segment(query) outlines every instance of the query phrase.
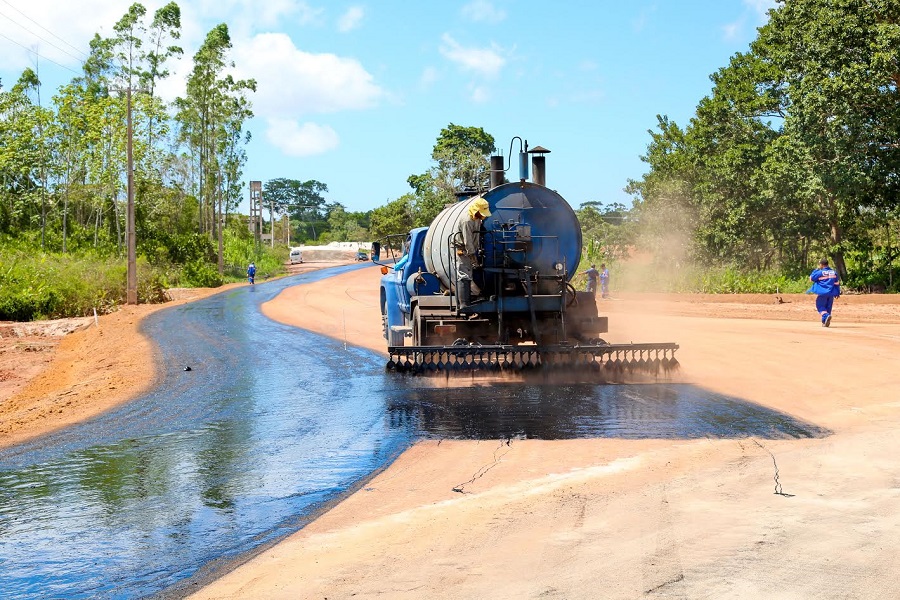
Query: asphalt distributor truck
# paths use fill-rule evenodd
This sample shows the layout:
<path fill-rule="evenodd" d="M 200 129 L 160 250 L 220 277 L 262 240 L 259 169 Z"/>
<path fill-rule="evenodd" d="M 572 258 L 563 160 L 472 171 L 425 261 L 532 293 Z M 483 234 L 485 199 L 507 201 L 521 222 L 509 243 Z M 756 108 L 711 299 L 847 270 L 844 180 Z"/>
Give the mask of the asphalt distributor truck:
<path fill-rule="evenodd" d="M 582 251 L 582 230 L 574 210 L 561 195 L 545 186 L 545 156 L 549 151 L 538 146 L 529 150 L 526 142 L 519 139 L 519 181 L 505 183 L 504 157 L 491 156 L 491 189 L 466 196 L 443 210 L 428 227 L 412 229 L 401 243 L 401 257 L 392 266 L 381 262 L 380 307 L 389 356 L 388 369 L 414 374 L 541 369 L 593 371 L 599 380 L 617 381 L 633 370 L 653 374 L 677 368 L 676 343 L 645 343 L 609 344 L 599 336 L 608 331 L 608 318 L 599 314 L 594 293 L 577 291 L 569 281 L 576 274 Z M 475 253 L 466 244 L 466 226 L 475 237 Z M 528 182 L 528 158 L 531 154 L 534 178 Z M 481 227 L 466 222 L 477 215 Z"/>

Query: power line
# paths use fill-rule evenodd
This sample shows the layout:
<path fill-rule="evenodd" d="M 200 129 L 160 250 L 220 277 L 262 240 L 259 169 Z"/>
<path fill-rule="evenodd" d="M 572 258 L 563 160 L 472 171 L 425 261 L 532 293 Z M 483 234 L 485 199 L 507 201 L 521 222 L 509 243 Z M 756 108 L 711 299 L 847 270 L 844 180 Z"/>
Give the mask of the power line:
<path fill-rule="evenodd" d="M 37 34 L 2 12 L 0 12 L 0 16 L 4 17 L 30 34 L 45 42 L 70 57 L 81 62 L 82 58 L 74 55 L 41 36 Z"/>
<path fill-rule="evenodd" d="M 30 52 L 34 52 L 37 56 L 56 65 L 77 75 L 82 75 L 80 73 L 45 56 L 40 55 L 34 48 L 30 48 L 16 41 L 1 33 L 0 32 L 0 37 L 4 38 L 9 41 L 21 47 Z"/>
<path fill-rule="evenodd" d="M 87 55 L 80 49 L 68 42 L 45 27 L 8 2 L 7 0 L 0 0 L 24 17 L 51 35 L 73 49 L 87 59 Z"/>

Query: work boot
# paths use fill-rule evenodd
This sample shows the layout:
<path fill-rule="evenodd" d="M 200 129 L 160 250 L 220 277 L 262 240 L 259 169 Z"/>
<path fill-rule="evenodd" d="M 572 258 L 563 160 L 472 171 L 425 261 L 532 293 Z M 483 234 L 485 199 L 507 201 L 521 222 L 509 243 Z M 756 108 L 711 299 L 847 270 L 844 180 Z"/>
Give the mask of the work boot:
<path fill-rule="evenodd" d="M 832 321 L 832 316 L 829 314 L 828 314 L 825 319 L 823 323 L 823 326 L 826 327 L 830 327 L 831 319 Z"/>

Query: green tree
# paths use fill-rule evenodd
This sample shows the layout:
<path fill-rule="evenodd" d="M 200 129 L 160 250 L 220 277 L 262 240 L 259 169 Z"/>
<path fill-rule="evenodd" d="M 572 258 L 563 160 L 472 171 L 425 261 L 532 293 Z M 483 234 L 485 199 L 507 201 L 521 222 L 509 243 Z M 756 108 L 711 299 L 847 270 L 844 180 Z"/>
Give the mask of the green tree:
<path fill-rule="evenodd" d="M 247 159 L 240 147 L 249 141 L 249 136 L 242 135 L 243 123 L 253 115 L 246 95 L 257 87 L 254 80 L 236 80 L 224 72 L 235 65 L 227 58 L 232 45 L 227 25 L 219 24 L 208 33 L 203 44 L 194 56 L 194 67 L 187 83 L 186 96 L 176 100 L 177 118 L 181 128 L 181 139 L 188 147 L 195 158 L 197 177 L 195 191 L 199 201 L 198 228 L 218 241 L 218 258 L 220 275 L 224 269 L 222 224 L 231 205 L 239 199 L 240 169 Z"/>
<path fill-rule="evenodd" d="M 266 204 L 271 204 L 277 214 L 288 214 L 299 242 L 308 239 L 317 240 L 319 235 L 327 228 L 328 224 L 327 220 L 328 210 L 323 194 L 328 192 L 328 186 L 316 180 L 303 181 L 284 178 L 277 178 L 263 183 L 263 199 Z M 308 227 L 311 236 L 307 239 L 306 231 Z"/>
<path fill-rule="evenodd" d="M 784 134 L 791 139 L 783 145 L 794 150 L 786 156 L 801 159 L 807 174 L 797 192 L 816 208 L 816 217 L 820 224 L 819 237 L 827 241 L 827 250 L 842 277 L 847 278 L 845 235 L 859 215 L 862 207 L 890 204 L 897 202 L 884 192 L 884 175 L 899 172 L 900 150 L 895 142 L 900 134 L 900 103 L 897 98 L 900 69 L 900 6 L 889 0 L 791 0 L 770 13 L 770 20 L 761 30 L 751 49 L 768 65 L 775 76 L 759 84 L 769 95 L 782 97 L 785 115 Z M 773 153 L 773 160 L 783 157 L 784 153 Z"/>
<path fill-rule="evenodd" d="M 383 206 L 372 210 L 369 231 L 373 239 L 382 239 L 390 235 L 399 235 L 407 233 L 416 226 L 415 204 L 416 200 L 414 194 L 407 194 Z"/>

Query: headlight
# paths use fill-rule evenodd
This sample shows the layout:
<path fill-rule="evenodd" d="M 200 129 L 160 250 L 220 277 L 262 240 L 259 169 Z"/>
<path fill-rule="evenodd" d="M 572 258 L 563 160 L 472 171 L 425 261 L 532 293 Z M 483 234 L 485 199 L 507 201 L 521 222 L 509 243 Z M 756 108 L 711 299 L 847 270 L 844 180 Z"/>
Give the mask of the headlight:
<path fill-rule="evenodd" d="M 561 273 L 564 269 L 564 265 L 561 263 L 556 263 L 554 266 L 557 271 Z"/>

